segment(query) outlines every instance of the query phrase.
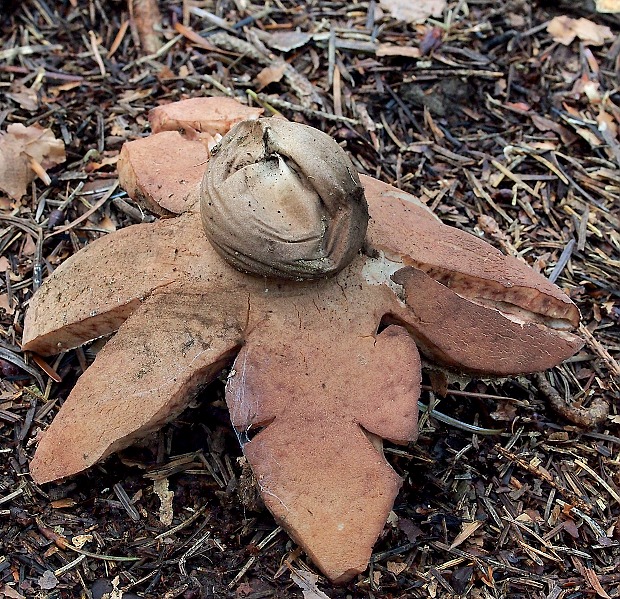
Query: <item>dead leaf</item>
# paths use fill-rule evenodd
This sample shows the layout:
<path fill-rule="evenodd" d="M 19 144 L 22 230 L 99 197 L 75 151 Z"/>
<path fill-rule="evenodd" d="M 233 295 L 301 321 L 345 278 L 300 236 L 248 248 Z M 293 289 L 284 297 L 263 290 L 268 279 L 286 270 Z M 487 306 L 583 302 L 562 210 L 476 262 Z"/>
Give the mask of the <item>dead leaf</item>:
<path fill-rule="evenodd" d="M 526 21 L 523 15 L 517 14 L 510 12 L 508 12 L 505 16 L 513 29 L 519 29 L 525 27 Z"/>
<path fill-rule="evenodd" d="M 620 0 L 596 0 L 596 10 L 601 13 L 616 13 L 620 12 Z"/>
<path fill-rule="evenodd" d="M 0 256 L 0 273 L 3 273 L 7 271 L 10 267 L 11 266 L 9 260 L 4 256 Z"/>
<path fill-rule="evenodd" d="M 595 571 L 588 567 L 584 567 L 585 576 L 587 580 L 590 585 L 596 592 L 596 594 L 604 599 L 611 599 L 610 597 L 601 585 L 600 581 Z"/>
<path fill-rule="evenodd" d="M 409 542 L 413 543 L 417 542 L 418 537 L 422 535 L 423 533 L 422 529 L 412 522 L 411 520 L 401 517 L 398 522 L 398 526 L 401 531 L 405 533 Z"/>
<path fill-rule="evenodd" d="M 418 58 L 422 55 L 420 49 L 416 47 L 395 45 L 385 43 L 387 44 L 381 44 L 377 47 L 376 54 L 378 56 L 398 56 L 405 57 Z"/>
<path fill-rule="evenodd" d="M 524 114 L 528 113 L 531 109 L 530 105 L 524 102 L 504 102 L 503 106 L 514 111 L 518 113 Z"/>
<path fill-rule="evenodd" d="M 36 251 L 36 244 L 33 239 L 31 235 L 26 235 L 26 241 L 23 247 L 22 251 L 23 255 L 28 256 L 33 256 Z"/>
<path fill-rule="evenodd" d="M 464 596 L 465 591 L 472 578 L 474 568 L 470 565 L 464 565 L 456 568 L 453 572 L 451 578 L 451 584 L 458 595 Z M 484 596 L 482 593 L 478 594 L 474 594 L 476 589 L 472 589 L 471 597 L 477 599 Z"/>
<path fill-rule="evenodd" d="M 42 170 L 58 165 L 66 160 L 64 143 L 56 138 L 50 129 L 45 129 L 36 124 L 28 127 L 18 123 L 9 125 L 5 133 L 0 133 L 0 189 L 5 192 L 14 199 L 19 199 L 26 194 L 28 186 Z"/>
<path fill-rule="evenodd" d="M 129 103 L 149 97 L 153 93 L 154 89 L 150 88 L 145 89 L 140 89 L 136 90 L 132 89 L 128 89 L 121 94 L 118 99 L 118 103 Z"/>
<path fill-rule="evenodd" d="M 102 595 L 102 599 L 122 599 L 124 595 L 123 591 L 119 588 L 120 580 L 119 576 L 116 576 L 111 582 L 111 586 L 108 581 L 106 592 Z"/>
<path fill-rule="evenodd" d="M 397 529 L 399 517 L 394 511 L 390 511 L 390 512 L 387 518 L 387 524 Z"/>
<path fill-rule="evenodd" d="M 524 512 L 524 513 L 520 514 L 515 520 L 526 524 L 531 524 L 534 522 L 529 514 Z"/>
<path fill-rule="evenodd" d="M 256 77 L 256 80 L 259 86 L 259 89 L 262 89 L 271 83 L 279 82 L 282 78 L 286 69 L 287 63 L 283 62 L 276 66 L 265 67 L 261 70 Z"/>
<path fill-rule="evenodd" d="M 80 535 L 73 536 L 71 540 L 73 546 L 79 549 L 83 548 L 86 544 L 93 541 L 93 535 L 89 534 L 84 534 Z"/>
<path fill-rule="evenodd" d="M 602 98 L 601 95 L 599 82 L 591 79 L 585 74 L 582 77 L 576 80 L 572 90 L 572 92 L 577 98 L 583 93 L 588 99 L 589 103 L 594 104 L 599 104 Z"/>
<path fill-rule="evenodd" d="M 312 38 L 309 34 L 298 29 L 294 31 L 279 31 L 271 33 L 263 32 L 260 37 L 267 45 L 283 52 L 288 52 L 304 45 Z"/>
<path fill-rule="evenodd" d="M 579 537 L 579 530 L 575 523 L 573 519 L 566 519 L 563 524 L 564 528 L 573 538 L 578 539 Z"/>
<path fill-rule="evenodd" d="M 158 80 L 162 82 L 173 79 L 176 77 L 175 73 L 166 65 L 158 71 L 156 75 Z"/>
<path fill-rule="evenodd" d="M 6 97 L 19 104 L 21 108 L 30 112 L 33 112 L 37 110 L 39 106 L 39 102 L 37 94 L 35 90 L 26 86 L 22 81 L 14 81 L 11 85 L 8 92 L 6 93 Z"/>
<path fill-rule="evenodd" d="M 461 544 L 478 530 L 485 522 L 476 520 L 471 522 L 464 524 L 461 531 L 454 540 L 450 546 L 450 549 L 453 549 Z"/>
<path fill-rule="evenodd" d="M 127 138 L 130 136 L 131 132 L 126 126 L 126 125 L 117 121 L 112 124 L 110 132 L 112 136 Z"/>
<path fill-rule="evenodd" d="M 56 97 L 62 93 L 66 91 L 70 91 L 83 85 L 83 81 L 71 81 L 66 83 L 56 86 L 49 88 L 47 92 L 50 96 Z"/>
<path fill-rule="evenodd" d="M 17 592 L 15 589 L 5 584 L 0 591 L 4 596 L 5 598 L 10 599 L 26 599 L 26 597 Z"/>
<path fill-rule="evenodd" d="M 387 570 L 391 573 L 397 576 L 404 572 L 408 567 L 406 563 L 389 561 L 387 563 Z"/>
<path fill-rule="evenodd" d="M 552 131 L 560 136 L 563 143 L 569 145 L 575 142 L 577 138 L 570 130 L 552 120 L 534 113 L 530 115 L 532 122 L 537 129 L 541 131 Z"/>
<path fill-rule="evenodd" d="M 8 294 L 1 294 L 0 297 L 0 310 L 4 310 L 8 315 L 13 315 L 15 311 L 13 307 L 9 304 L 8 298 Z"/>
<path fill-rule="evenodd" d="M 420 52 L 425 56 L 441 46 L 443 38 L 443 30 L 438 27 L 427 27 L 425 32 L 420 42 Z"/>
<path fill-rule="evenodd" d="M 380 0 L 381 7 L 388 11 L 393 18 L 410 23 L 419 23 L 425 21 L 429 16 L 437 17 L 441 16 L 447 4 L 446 0 L 418 0 L 416 3 L 409 0 Z"/>
<path fill-rule="evenodd" d="M 243 597 L 244 596 L 249 595 L 254 592 L 253 588 L 250 584 L 246 582 L 241 582 L 237 587 L 235 591 L 235 593 L 239 598 L 239 596 Z"/>
<path fill-rule="evenodd" d="M 169 480 L 165 478 L 154 480 L 153 489 L 160 501 L 159 516 L 160 521 L 166 526 L 171 526 L 174 516 L 173 505 L 174 492 L 169 491 Z"/>
<path fill-rule="evenodd" d="M 534 151 L 545 152 L 553 151 L 557 149 L 557 144 L 548 140 L 547 142 L 532 142 L 526 145 L 527 147 Z"/>
<path fill-rule="evenodd" d="M 448 390 L 449 381 L 446 373 L 442 370 L 429 370 L 429 377 L 433 392 L 440 396 L 445 398 L 447 394 Z"/>
<path fill-rule="evenodd" d="M 42 590 L 50 590 L 55 588 L 58 584 L 58 580 L 54 574 L 51 570 L 46 570 L 38 579 L 38 583 Z"/>
<path fill-rule="evenodd" d="M 609 27 L 597 24 L 585 18 L 575 19 L 562 15 L 552 19 L 547 26 L 547 32 L 552 36 L 553 40 L 567 46 L 577 37 L 586 45 L 590 45 L 599 46 L 604 44 L 606 40 L 614 39 L 614 35 Z"/>
<path fill-rule="evenodd" d="M 516 408 L 513 404 L 508 401 L 500 401 L 498 404 L 497 409 L 489 415 L 495 420 L 500 421 L 510 422 L 514 420 L 516 416 Z"/>
<path fill-rule="evenodd" d="M 108 232 L 108 233 L 116 231 L 116 225 L 109 216 L 103 216 L 95 225 L 98 230 L 102 230 Z"/>
<path fill-rule="evenodd" d="M 174 29 L 180 34 L 187 38 L 188 40 L 202 48 L 209 50 L 216 50 L 216 48 L 204 38 L 196 32 L 190 28 L 185 26 L 181 23 L 177 22 L 174 26 Z"/>
<path fill-rule="evenodd" d="M 618 126 L 613 117 L 608 113 L 605 110 L 601 109 L 596 119 L 598 124 L 599 131 L 603 132 L 608 131 L 611 137 L 616 138 L 618 134 Z"/>
<path fill-rule="evenodd" d="M 76 505 L 76 503 L 73 499 L 69 498 L 65 498 L 57 500 L 51 502 L 51 507 L 54 509 L 59 509 L 68 508 L 72 507 Z"/>
<path fill-rule="evenodd" d="M 289 565 L 291 578 L 302 590 L 304 599 L 329 599 L 329 597 L 316 586 L 319 577 L 311 572 L 307 571 L 299 570 Z"/>
<path fill-rule="evenodd" d="M 538 510 L 531 509 L 527 508 L 529 509 L 525 509 L 525 513 L 529 516 L 531 522 L 536 523 L 538 524 L 542 522 L 543 519 L 541 515 L 538 511 Z"/>
<path fill-rule="evenodd" d="M 116 165 L 119 159 L 119 152 L 114 155 L 104 157 L 101 161 L 97 162 L 91 162 L 87 164 L 85 168 L 86 172 L 93 172 L 101 169 L 105 167 L 110 166 Z"/>
<path fill-rule="evenodd" d="M 586 141 L 593 147 L 599 147 L 604 145 L 597 135 L 591 130 L 584 127 L 575 127 L 576 132 Z"/>
<path fill-rule="evenodd" d="M 567 16 L 564 15 L 553 18 L 547 25 L 547 31 L 552 37 L 555 42 L 560 43 L 567 46 L 570 45 L 576 36 L 574 29 L 574 24 L 575 20 Z"/>
<path fill-rule="evenodd" d="M 505 252 L 510 255 L 516 255 L 518 252 L 512 243 L 509 237 L 502 229 L 497 221 L 491 215 L 480 215 L 478 218 L 478 227 L 488 236 L 496 240 Z"/>

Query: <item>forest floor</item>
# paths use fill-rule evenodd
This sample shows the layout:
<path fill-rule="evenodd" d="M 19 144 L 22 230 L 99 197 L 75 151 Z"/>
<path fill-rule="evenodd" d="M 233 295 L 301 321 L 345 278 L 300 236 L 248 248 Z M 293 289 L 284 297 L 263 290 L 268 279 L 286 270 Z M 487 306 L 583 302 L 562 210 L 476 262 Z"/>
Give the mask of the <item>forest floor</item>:
<path fill-rule="evenodd" d="M 407 24 L 375 0 L 343 2 L 160 1 L 161 28 L 151 34 L 129 14 L 127 3 L 113 0 L 0 2 L 0 131 L 15 123 L 47 127 L 66 145 L 67 161 L 49 170 L 49 186 L 37 178 L 19 200 L 0 194 L 0 597 L 98 598 L 115 583 L 126 597 L 238 598 L 303 597 L 290 572 L 312 566 L 253 495 L 251 483 L 223 399 L 223 382 L 213 383 L 183 415 L 152 438 L 59 485 L 35 486 L 27 469 L 38 440 L 100 343 L 47 360 L 53 371 L 19 352 L 24 314 L 32 294 L 50 272 L 88 242 L 143 218 L 121 189 L 92 210 L 116 179 L 115 165 L 122 143 L 148 134 L 147 111 L 160 104 L 191 97 L 229 95 L 327 131 L 345 147 L 358 169 L 420 197 L 444 222 L 479 235 L 506 253 L 522 258 L 565 290 L 581 310 L 584 348 L 568 362 L 544 374 L 497 380 L 468 379 L 443 387 L 426 369 L 422 401 L 453 420 L 422 414 L 419 441 L 411 447 L 387 446 L 386 456 L 405 481 L 391 517 L 375 547 L 369 570 L 341 589 L 322 580 L 304 598 L 520 597 L 555 599 L 620 596 L 620 417 L 618 401 L 620 338 L 620 18 L 595 12 L 590 4 L 486 0 L 450 1 L 443 13 L 418 24 Z M 171 526 L 160 521 L 162 483 L 173 492 Z M 588 21 L 551 20 L 561 15 Z"/>

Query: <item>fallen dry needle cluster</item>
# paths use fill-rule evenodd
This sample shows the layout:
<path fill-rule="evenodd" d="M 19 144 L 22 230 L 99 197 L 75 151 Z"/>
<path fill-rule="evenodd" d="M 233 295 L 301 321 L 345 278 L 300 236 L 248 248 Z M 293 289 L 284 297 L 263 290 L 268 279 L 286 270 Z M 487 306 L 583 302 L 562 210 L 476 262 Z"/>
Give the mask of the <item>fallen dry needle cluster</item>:
<path fill-rule="evenodd" d="M 232 362 L 226 393 L 232 422 L 254 471 L 266 506 L 332 582 L 345 582 L 364 570 L 402 481 L 383 458 L 382 439 L 406 445 L 416 439 L 421 372 L 418 348 L 429 358 L 465 372 L 507 375 L 547 369 L 573 354 L 582 342 L 568 331 L 579 323 L 579 311 L 561 290 L 518 260 L 507 257 L 477 237 L 444 225 L 413 197 L 368 176 L 357 177 L 343 152 L 325 135 L 305 127 L 268 119 L 238 124 L 224 139 L 200 187 L 209 158 L 209 147 L 236 122 L 257 118 L 260 112 L 228 100 L 203 98 L 159 107 L 151 116 L 153 135 L 124 145 L 119 168 L 121 183 L 132 197 L 156 212 L 177 217 L 132 226 L 99 239 L 66 261 L 35 294 L 25 321 L 24 349 L 49 356 L 116 331 L 78 382 L 40 442 L 30 470 L 39 484 L 76 474 L 174 419 L 206 383 Z M 327 272 L 336 276 L 301 280 L 307 260 L 327 259 Z M 304 156 L 330 158 L 307 171 Z M 198 210 L 199 198 L 203 211 L 214 245 L 208 241 Z M 365 210 L 360 184 L 364 190 L 370 218 L 364 238 Z M 351 179 L 333 183 L 335 173 Z M 241 272 L 236 266 L 268 277 Z M 239 213 L 228 209 L 237 200 Z M 355 205 L 345 202 L 349 192 Z"/>

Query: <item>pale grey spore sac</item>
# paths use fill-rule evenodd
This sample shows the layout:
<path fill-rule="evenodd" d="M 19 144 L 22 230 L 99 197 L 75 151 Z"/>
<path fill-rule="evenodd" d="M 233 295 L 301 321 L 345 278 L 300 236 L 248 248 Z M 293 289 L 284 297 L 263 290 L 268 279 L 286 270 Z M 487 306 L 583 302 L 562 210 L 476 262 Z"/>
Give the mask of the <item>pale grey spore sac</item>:
<path fill-rule="evenodd" d="M 359 251 L 365 238 L 368 220 L 368 209 L 359 177 L 346 153 L 329 135 L 308 126 L 277 119 L 261 119 L 239 123 L 225 136 L 209 162 L 201 187 L 201 214 L 206 234 L 216 250 L 237 269 L 260 276 L 298 280 L 323 278 L 335 274 L 348 265 Z"/>

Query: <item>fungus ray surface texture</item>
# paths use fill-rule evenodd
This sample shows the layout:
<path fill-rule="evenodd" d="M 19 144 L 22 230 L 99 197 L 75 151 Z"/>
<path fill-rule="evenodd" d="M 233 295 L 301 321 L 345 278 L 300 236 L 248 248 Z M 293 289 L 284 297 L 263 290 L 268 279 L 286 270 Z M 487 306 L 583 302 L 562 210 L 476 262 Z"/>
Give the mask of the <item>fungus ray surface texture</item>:
<path fill-rule="evenodd" d="M 176 418 L 225 365 L 232 365 L 225 392 L 231 418 L 268 509 L 332 582 L 344 583 L 364 571 L 402 481 L 383 456 L 382 440 L 405 445 L 416 440 L 421 373 L 419 351 L 432 360 L 461 372 L 505 376 L 548 369 L 574 354 L 583 342 L 570 332 L 580 322 L 578 309 L 560 289 L 519 261 L 505 255 L 477 237 L 445 225 L 413 196 L 375 179 L 351 173 L 343 194 L 352 186 L 357 203 L 349 213 L 317 183 L 309 189 L 303 170 L 295 161 L 293 171 L 318 207 L 303 213 L 305 221 L 322 211 L 345 217 L 331 239 L 329 226 L 308 228 L 328 240 L 289 250 L 291 231 L 276 236 L 284 249 L 268 240 L 254 252 L 244 232 L 239 250 L 233 229 L 227 231 L 222 248 L 208 240 L 198 207 L 210 185 L 222 190 L 210 169 L 221 151 L 228 158 L 239 131 L 281 131 L 289 127 L 258 118 L 261 111 L 230 103 L 220 110 L 211 99 L 202 98 L 159 107 L 152 116 L 152 136 L 125 144 L 119 167 L 121 183 L 135 200 L 167 218 L 151 223 L 134 225 L 96 240 L 62 264 L 33 297 L 25 323 L 23 349 L 49 356 L 115 332 L 80 379 L 42 438 L 30 467 L 35 482 L 44 483 L 75 475 Z M 313 270 L 320 261 L 330 276 L 315 274 L 302 281 L 291 264 L 303 259 Z M 271 152 L 302 161 L 294 136 Z M 282 277 L 268 263 L 270 246 L 288 261 Z M 294 252 L 327 252 L 317 261 Z M 359 252 L 346 244 L 361 231 Z M 370 220 L 361 224 L 366 208 L 358 189 L 363 188 Z M 212 159 L 213 143 L 226 133 Z M 152 157 L 180 157 L 164 164 Z M 323 145 L 323 132 L 312 137 Z"/>

